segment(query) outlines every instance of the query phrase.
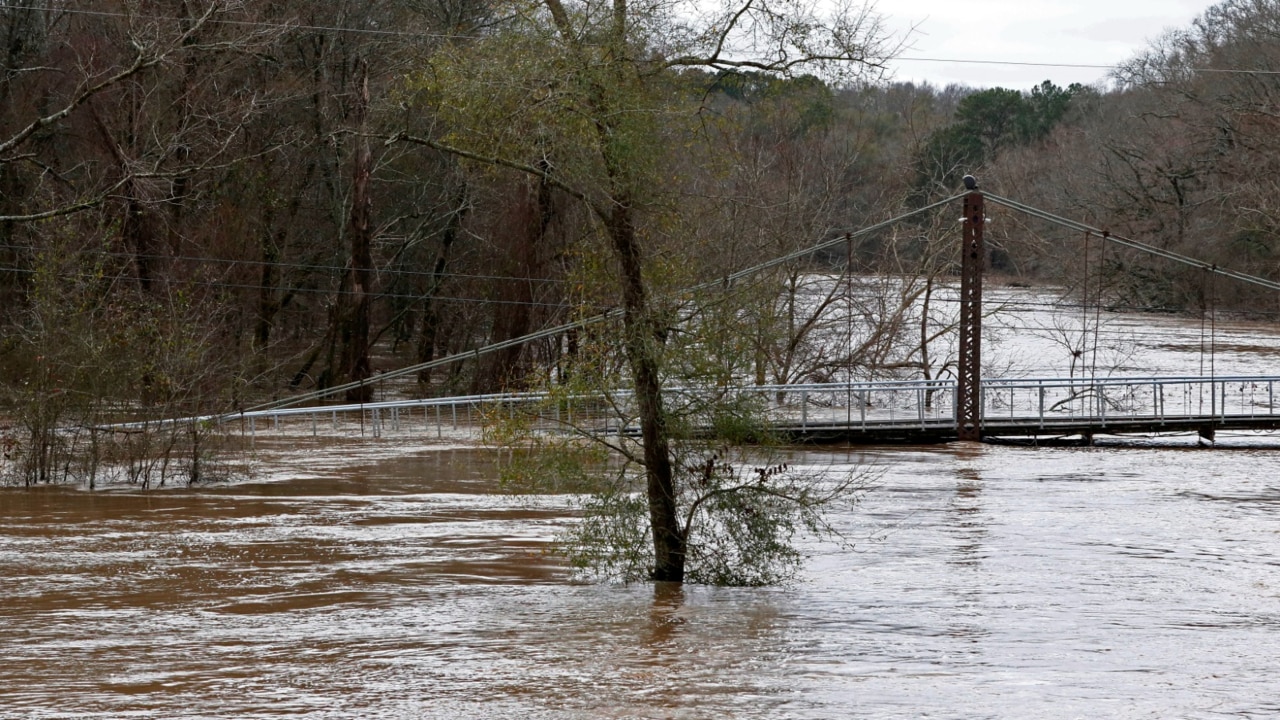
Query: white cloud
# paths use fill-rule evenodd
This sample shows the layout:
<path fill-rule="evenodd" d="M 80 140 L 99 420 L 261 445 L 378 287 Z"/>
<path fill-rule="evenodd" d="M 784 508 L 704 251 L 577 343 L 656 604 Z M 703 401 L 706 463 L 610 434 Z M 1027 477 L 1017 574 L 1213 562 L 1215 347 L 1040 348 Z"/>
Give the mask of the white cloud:
<path fill-rule="evenodd" d="M 1079 0 L 1072 2 L 1041 0 L 902 0 L 880 7 L 890 26 L 902 35 L 914 26 L 909 49 L 891 65 L 896 80 L 928 81 L 937 84 L 961 83 L 979 87 L 1001 86 L 1027 88 L 1048 79 L 1062 86 L 1073 82 L 1092 83 L 1106 79 L 1106 69 L 1051 67 L 1036 64 L 1113 66 L 1130 58 L 1170 29 L 1187 27 L 1192 20 L 1215 3 L 1210 0 Z M 961 61 L 1004 61 L 1005 65 Z M 936 58 L 944 61 L 911 60 L 907 58 Z"/>

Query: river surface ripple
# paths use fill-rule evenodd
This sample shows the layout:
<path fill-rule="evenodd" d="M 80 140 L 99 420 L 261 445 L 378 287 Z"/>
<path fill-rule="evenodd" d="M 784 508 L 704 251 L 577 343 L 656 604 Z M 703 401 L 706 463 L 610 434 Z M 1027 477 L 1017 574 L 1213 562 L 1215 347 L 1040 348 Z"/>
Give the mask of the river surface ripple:
<path fill-rule="evenodd" d="M 1262 718 L 1280 714 L 1280 450 L 1184 447 L 1043 449 L 956 445 L 941 448 L 804 452 L 792 462 L 835 473 L 852 465 L 877 465 L 883 473 L 858 507 L 836 519 L 853 548 L 811 542 L 807 573 L 790 587 L 769 589 L 584 585 L 569 582 L 563 566 L 544 553 L 548 541 L 569 519 L 560 498 L 517 500 L 494 493 L 495 455 L 477 451 L 427 452 L 307 479 L 191 490 L 92 493 L 70 488 L 0 489 L 0 718 L 310 717 L 683 718 Z"/>

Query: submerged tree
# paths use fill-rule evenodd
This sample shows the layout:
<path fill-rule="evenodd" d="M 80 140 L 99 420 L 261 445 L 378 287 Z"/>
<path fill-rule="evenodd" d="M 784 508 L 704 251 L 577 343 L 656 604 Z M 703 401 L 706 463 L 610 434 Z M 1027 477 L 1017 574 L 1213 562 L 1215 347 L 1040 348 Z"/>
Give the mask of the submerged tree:
<path fill-rule="evenodd" d="M 820 13 L 818 4 L 747 0 L 710 11 L 694 3 L 542 0 L 510 3 L 501 14 L 509 19 L 485 35 L 446 45 L 433 55 L 410 85 L 425 94 L 444 127 L 438 137 L 399 137 L 496 168 L 505 168 L 539 178 L 590 208 L 593 235 L 601 239 L 622 314 L 621 341 L 641 435 L 637 459 L 644 472 L 644 500 L 653 555 L 649 576 L 656 581 L 684 581 L 692 544 L 684 486 L 699 479 L 698 463 L 681 463 L 674 446 L 677 420 L 662 393 L 671 365 L 667 347 L 679 310 L 662 291 L 699 277 L 699 238 L 671 237 L 670 229 L 682 227 L 681 178 L 670 171 L 683 146 L 698 141 L 698 100 L 678 90 L 681 70 L 754 71 L 782 75 L 811 71 L 831 79 L 847 79 L 875 69 L 890 53 L 876 15 L 865 7 L 838 6 L 832 14 Z M 723 473 L 714 461 L 703 479 Z"/>
<path fill-rule="evenodd" d="M 784 448 L 785 441 L 765 420 L 768 395 L 715 382 L 750 358 L 750 337 L 728 340 L 733 331 L 719 332 L 713 327 L 697 331 L 698 354 L 669 341 L 664 351 L 665 376 L 682 380 L 682 388 L 669 388 L 663 399 L 673 477 L 674 525 L 681 543 L 684 581 L 724 585 L 772 585 L 792 577 L 804 560 L 795 542 L 801 534 L 840 541 L 842 535 L 826 521 L 833 511 L 856 504 L 873 475 L 866 467 L 853 467 L 840 472 L 793 465 Z M 639 420 L 633 392 L 619 383 L 627 373 L 626 360 L 614 351 L 625 329 L 617 325 L 584 332 L 568 378 L 550 386 L 547 401 L 514 413 L 495 413 L 488 440 L 512 451 L 501 475 L 507 491 L 540 495 L 566 493 L 582 519 L 562 533 L 556 544 L 580 578 L 629 582 L 653 579 L 652 523 L 642 448 L 629 436 Z"/>

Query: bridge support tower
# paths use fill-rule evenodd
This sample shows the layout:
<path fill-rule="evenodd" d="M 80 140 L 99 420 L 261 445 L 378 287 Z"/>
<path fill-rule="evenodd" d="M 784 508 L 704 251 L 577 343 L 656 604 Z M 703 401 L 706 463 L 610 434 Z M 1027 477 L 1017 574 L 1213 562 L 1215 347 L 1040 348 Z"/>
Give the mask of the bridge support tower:
<path fill-rule="evenodd" d="M 966 185 L 971 190 L 963 199 L 963 219 L 958 374 L 956 406 L 956 420 L 959 440 L 977 441 L 981 439 L 982 408 L 981 383 L 982 278 L 986 256 L 984 244 L 984 197 L 970 177 L 966 177 Z"/>

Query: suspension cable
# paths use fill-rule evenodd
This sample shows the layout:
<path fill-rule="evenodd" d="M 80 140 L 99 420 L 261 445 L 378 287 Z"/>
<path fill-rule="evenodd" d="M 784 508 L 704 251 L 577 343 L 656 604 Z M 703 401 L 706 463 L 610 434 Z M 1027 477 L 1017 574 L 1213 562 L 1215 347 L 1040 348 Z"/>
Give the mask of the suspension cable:
<path fill-rule="evenodd" d="M 488 354 L 534 341 L 555 336 L 571 330 L 580 329 L 622 317 L 623 311 L 616 308 L 612 310 L 515 338 L 425 362 L 382 373 L 377 376 L 250 407 L 245 412 L 279 409 L 322 398 L 357 388 Z M 843 233 L 834 238 L 738 271 L 717 280 L 705 282 L 683 290 L 680 294 L 692 293 L 721 286 L 728 286 L 736 281 L 852 240 L 878 231 L 902 221 L 938 208 L 961 198 L 964 194 L 958 194 L 855 231 Z"/>
<path fill-rule="evenodd" d="M 1149 244 L 1119 236 L 1087 224 L 1065 218 L 997 195 L 987 194 L 986 198 L 998 204 L 1023 213 L 1072 230 L 1093 232 L 1111 243 L 1157 256 L 1192 267 L 1202 269 L 1212 273 L 1280 292 L 1280 282 L 1221 267 L 1217 265 L 1185 255 L 1153 246 Z"/>

